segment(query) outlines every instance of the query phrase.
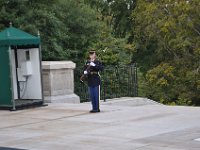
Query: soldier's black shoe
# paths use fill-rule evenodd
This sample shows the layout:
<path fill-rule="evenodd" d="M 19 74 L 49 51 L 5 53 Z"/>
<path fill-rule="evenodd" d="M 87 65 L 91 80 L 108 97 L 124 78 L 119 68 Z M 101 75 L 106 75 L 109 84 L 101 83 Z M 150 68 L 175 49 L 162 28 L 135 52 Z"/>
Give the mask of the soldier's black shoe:
<path fill-rule="evenodd" d="M 90 113 L 96 113 L 100 112 L 100 108 L 99 110 L 91 110 Z"/>

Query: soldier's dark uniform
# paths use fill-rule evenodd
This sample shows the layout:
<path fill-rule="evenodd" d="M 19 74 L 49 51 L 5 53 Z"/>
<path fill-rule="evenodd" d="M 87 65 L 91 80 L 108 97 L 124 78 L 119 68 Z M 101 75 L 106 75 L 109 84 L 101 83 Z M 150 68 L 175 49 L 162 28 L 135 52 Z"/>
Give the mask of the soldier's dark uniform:
<path fill-rule="evenodd" d="M 91 66 L 90 67 L 87 71 L 87 80 L 89 89 L 89 93 L 92 104 L 92 111 L 90 112 L 100 112 L 99 103 L 99 98 L 100 98 L 99 96 L 101 80 L 100 78 L 99 71 L 102 71 L 103 70 L 103 66 L 101 62 L 99 60 L 95 60 L 92 62 L 96 65 L 95 66 Z M 84 68 L 84 72 L 88 66 L 89 65 L 90 65 L 91 61 L 88 60 L 85 65 Z"/>

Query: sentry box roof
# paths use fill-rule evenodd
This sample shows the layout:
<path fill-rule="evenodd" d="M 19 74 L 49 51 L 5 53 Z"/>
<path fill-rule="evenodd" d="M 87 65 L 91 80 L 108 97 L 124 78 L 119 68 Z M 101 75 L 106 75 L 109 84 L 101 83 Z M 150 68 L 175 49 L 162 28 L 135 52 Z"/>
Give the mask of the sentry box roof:
<path fill-rule="evenodd" d="M 40 43 L 40 38 L 36 36 L 34 36 L 30 34 L 18 29 L 14 27 L 10 26 L 11 27 L 7 28 L 4 30 L 0 32 L 0 46 L 20 46 L 35 45 L 39 45 Z"/>

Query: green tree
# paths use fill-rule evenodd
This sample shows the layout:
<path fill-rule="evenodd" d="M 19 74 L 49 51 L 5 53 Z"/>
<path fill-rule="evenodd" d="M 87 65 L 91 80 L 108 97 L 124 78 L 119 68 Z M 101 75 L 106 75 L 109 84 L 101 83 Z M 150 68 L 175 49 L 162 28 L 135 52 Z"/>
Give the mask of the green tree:
<path fill-rule="evenodd" d="M 150 96 L 165 103 L 174 104 L 189 104 L 200 105 L 200 96 L 199 94 L 200 90 L 199 85 L 200 77 L 199 70 L 200 64 L 199 59 L 200 55 L 199 51 L 200 43 L 199 39 L 200 37 L 200 27 L 199 29 L 200 16 L 198 12 L 200 5 L 198 0 L 184 1 L 173 0 L 169 1 L 162 0 L 148 1 L 138 0 L 138 4 L 132 15 L 134 25 L 132 33 L 134 37 L 134 41 L 136 45 L 137 54 L 134 59 L 139 62 L 141 69 L 145 76 L 149 87 L 152 87 L 148 91 L 147 96 Z"/>
<path fill-rule="evenodd" d="M 110 30 L 112 29 L 107 28 L 105 24 L 104 27 L 100 35 L 99 40 L 99 41 L 93 44 L 92 47 L 94 50 L 95 48 L 97 52 L 99 57 L 104 64 L 107 65 L 123 65 L 130 64 L 132 63 L 132 59 L 134 52 L 134 45 L 132 44 L 128 44 L 128 43 L 126 38 L 119 38 L 113 37 Z"/>
<path fill-rule="evenodd" d="M 8 22 L 12 22 L 14 26 L 22 29 L 33 34 L 37 34 L 38 30 L 40 31 L 42 42 L 42 51 L 44 60 L 56 60 L 71 59 L 78 62 L 79 60 L 84 58 L 84 54 L 88 47 L 94 42 L 98 39 L 98 35 L 100 30 L 100 23 L 97 19 L 97 15 L 95 11 L 81 1 L 67 0 L 54 0 L 50 1 L 44 0 L 45 1 L 33 0 L 0 0 L 1 13 L 0 14 L 0 29 L 2 29 L 10 23 Z"/>
<path fill-rule="evenodd" d="M 115 36 L 119 38 L 123 38 L 127 36 L 130 33 L 132 25 L 131 15 L 136 5 L 136 0 L 116 0 L 118 1 L 110 0 L 85 0 L 85 4 L 86 3 L 90 4 L 92 8 L 93 8 L 98 12 L 100 13 L 99 19 L 100 19 L 106 22 L 107 25 L 111 27 L 112 31 L 112 32 Z"/>

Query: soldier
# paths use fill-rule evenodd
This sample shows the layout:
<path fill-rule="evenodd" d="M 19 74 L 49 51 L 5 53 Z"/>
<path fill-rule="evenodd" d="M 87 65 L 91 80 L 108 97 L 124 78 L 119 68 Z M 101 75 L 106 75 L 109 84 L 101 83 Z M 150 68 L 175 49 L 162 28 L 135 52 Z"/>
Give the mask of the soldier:
<path fill-rule="evenodd" d="M 101 62 L 98 60 L 97 59 L 96 52 L 94 51 L 90 51 L 89 54 L 89 58 L 86 63 L 84 67 L 84 71 L 83 72 L 84 76 L 87 76 L 87 80 L 89 89 L 89 93 L 92 105 L 92 110 L 89 112 L 93 113 L 100 112 L 100 108 L 99 104 L 100 98 L 99 93 L 100 95 L 100 86 L 101 82 L 99 72 L 103 70 L 103 66 Z"/>

